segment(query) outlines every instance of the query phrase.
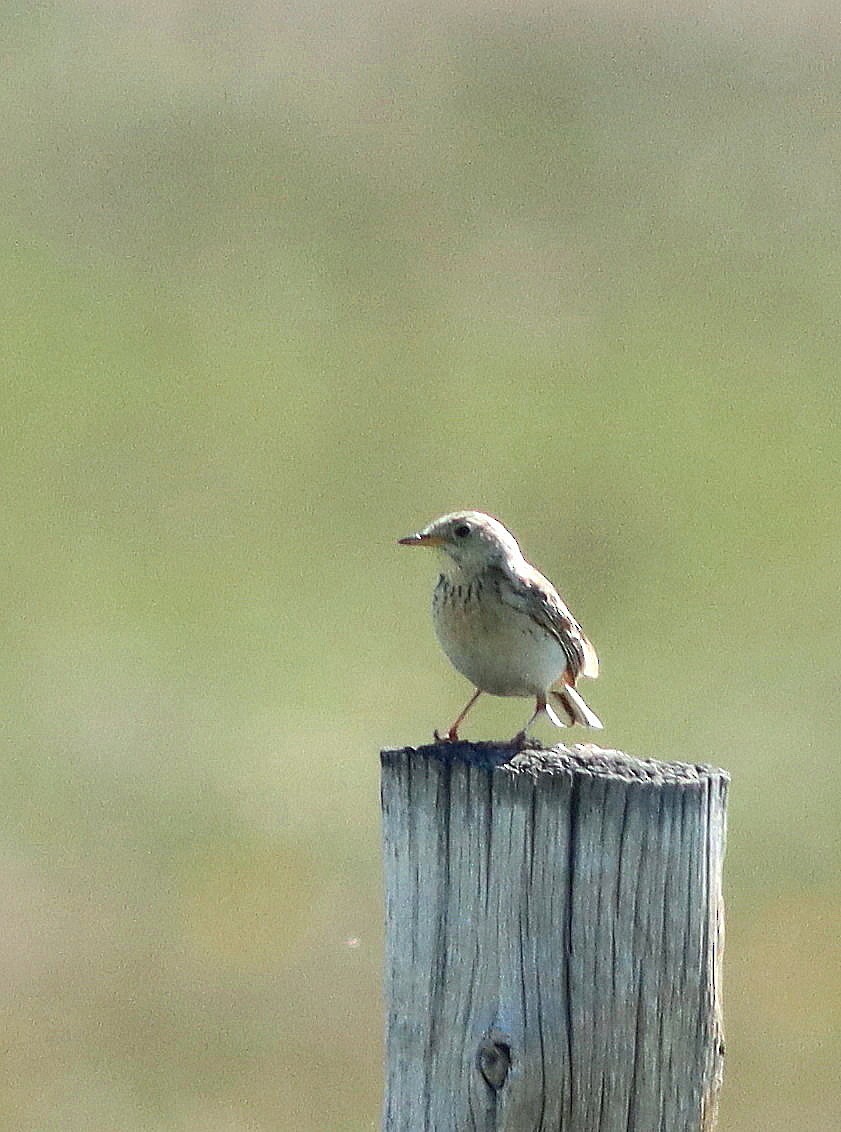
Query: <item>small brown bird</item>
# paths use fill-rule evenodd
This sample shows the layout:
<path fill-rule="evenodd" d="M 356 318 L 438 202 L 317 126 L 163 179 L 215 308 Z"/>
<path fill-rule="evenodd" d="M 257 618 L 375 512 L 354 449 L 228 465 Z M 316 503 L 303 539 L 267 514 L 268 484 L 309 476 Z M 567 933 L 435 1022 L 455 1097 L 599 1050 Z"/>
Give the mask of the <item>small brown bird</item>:
<path fill-rule="evenodd" d="M 597 652 L 551 583 L 523 557 L 515 537 L 496 519 L 478 511 L 460 511 L 438 518 L 418 532 L 397 541 L 402 545 L 436 547 L 442 552 L 442 570 L 433 594 L 432 613 L 437 638 L 453 666 L 475 685 L 476 691 L 447 732 L 447 740 L 458 740 L 458 728 L 482 692 L 505 697 L 536 697 L 535 711 L 514 741 L 523 741 L 527 729 L 542 712 L 557 726 L 581 725 L 596 728 L 604 726 L 574 687 L 578 676 L 598 677 Z"/>

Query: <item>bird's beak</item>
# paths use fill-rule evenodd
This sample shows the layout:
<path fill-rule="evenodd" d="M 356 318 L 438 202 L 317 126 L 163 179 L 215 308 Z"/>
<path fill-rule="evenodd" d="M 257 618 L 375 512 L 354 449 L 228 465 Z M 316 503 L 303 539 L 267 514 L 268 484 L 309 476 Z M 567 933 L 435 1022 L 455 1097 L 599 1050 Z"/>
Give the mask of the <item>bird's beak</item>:
<path fill-rule="evenodd" d="M 428 534 L 424 532 L 418 532 L 397 540 L 400 545 L 413 546 L 423 546 L 436 547 L 442 545 L 444 540 L 441 536 Z"/>

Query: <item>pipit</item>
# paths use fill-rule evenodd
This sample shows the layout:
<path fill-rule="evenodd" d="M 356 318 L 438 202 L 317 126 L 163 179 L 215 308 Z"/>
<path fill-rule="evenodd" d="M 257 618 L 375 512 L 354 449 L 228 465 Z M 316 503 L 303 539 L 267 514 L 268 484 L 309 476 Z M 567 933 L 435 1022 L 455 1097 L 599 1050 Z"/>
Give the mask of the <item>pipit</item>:
<path fill-rule="evenodd" d="M 442 552 L 442 570 L 433 594 L 432 613 L 436 635 L 451 664 L 475 685 L 475 692 L 446 733 L 447 740 L 457 741 L 460 726 L 482 692 L 501 697 L 536 697 L 535 711 L 513 741 L 524 741 L 527 729 L 543 712 L 559 728 L 576 724 L 598 729 L 603 726 L 575 688 L 578 676 L 597 677 L 599 664 L 596 651 L 551 583 L 523 557 L 516 539 L 498 520 L 478 511 L 460 511 L 440 517 L 416 533 L 398 540 L 401 545 L 435 547 Z"/>

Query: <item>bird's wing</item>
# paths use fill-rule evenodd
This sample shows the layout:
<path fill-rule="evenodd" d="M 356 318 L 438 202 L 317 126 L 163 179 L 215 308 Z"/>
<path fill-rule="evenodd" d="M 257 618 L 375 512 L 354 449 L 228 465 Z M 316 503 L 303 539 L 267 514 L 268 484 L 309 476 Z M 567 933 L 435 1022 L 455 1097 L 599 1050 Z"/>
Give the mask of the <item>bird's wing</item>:
<path fill-rule="evenodd" d="M 567 656 L 573 678 L 582 675 L 593 678 L 598 677 L 599 665 L 598 658 L 594 647 L 551 583 L 535 567 L 525 564 L 515 572 L 505 572 L 500 587 L 500 597 L 509 605 L 532 618 L 536 623 L 556 638 Z"/>

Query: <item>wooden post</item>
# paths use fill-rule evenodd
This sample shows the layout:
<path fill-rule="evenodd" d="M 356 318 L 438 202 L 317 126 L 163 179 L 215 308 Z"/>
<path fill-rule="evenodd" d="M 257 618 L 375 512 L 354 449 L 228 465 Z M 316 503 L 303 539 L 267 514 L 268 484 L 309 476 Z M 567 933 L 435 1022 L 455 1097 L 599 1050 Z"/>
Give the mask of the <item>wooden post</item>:
<path fill-rule="evenodd" d="M 721 880 L 728 775 L 711 767 L 639 760 L 591 745 L 515 751 L 510 747 L 460 742 L 382 752 L 386 913 L 387 1072 L 383 1132 L 712 1132 L 723 1063 L 720 995 L 722 928 Z"/>

